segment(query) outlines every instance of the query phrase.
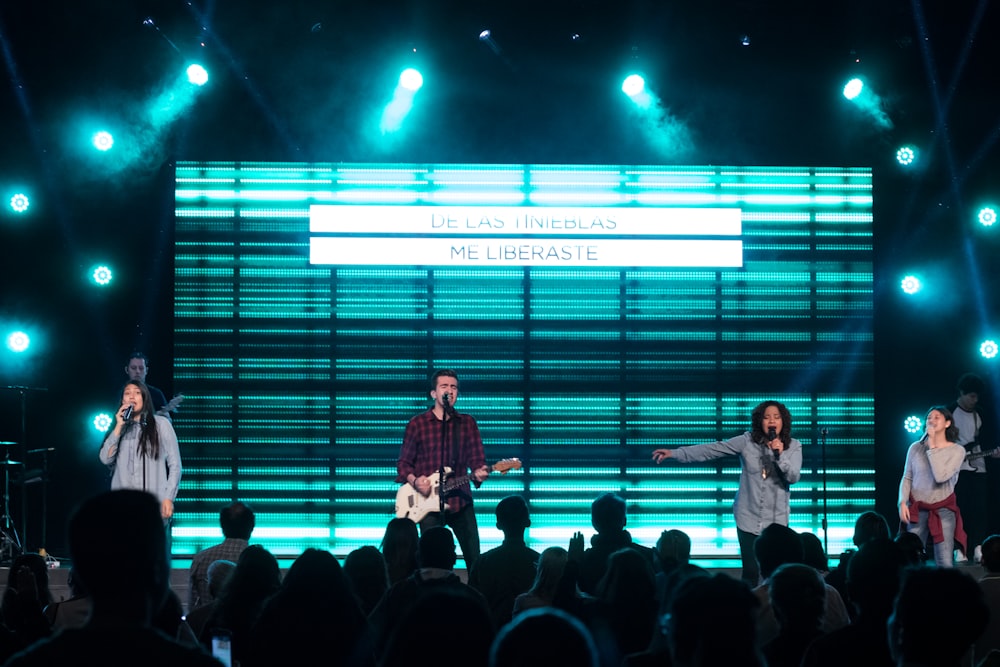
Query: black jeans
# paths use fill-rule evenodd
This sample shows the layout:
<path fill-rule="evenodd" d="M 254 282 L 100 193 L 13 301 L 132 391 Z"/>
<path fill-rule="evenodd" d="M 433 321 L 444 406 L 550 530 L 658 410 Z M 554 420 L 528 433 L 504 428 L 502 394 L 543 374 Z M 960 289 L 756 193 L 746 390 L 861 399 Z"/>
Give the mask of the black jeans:
<path fill-rule="evenodd" d="M 759 585 L 760 581 L 760 574 L 757 562 L 754 553 L 754 544 L 759 535 L 743 531 L 738 528 L 737 531 L 742 562 L 742 580 L 746 582 L 753 588 Z"/>

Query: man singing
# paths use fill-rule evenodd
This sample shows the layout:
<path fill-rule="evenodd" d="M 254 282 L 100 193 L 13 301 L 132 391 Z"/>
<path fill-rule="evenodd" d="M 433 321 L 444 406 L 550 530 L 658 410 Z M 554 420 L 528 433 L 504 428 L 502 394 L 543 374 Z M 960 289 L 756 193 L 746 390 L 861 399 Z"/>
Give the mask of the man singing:
<path fill-rule="evenodd" d="M 433 490 L 430 475 L 439 472 L 442 465 L 449 467 L 455 475 L 464 475 L 472 470 L 472 479 L 477 488 L 489 475 L 477 422 L 472 416 L 458 412 L 453 408 L 459 394 L 459 382 L 457 374 L 450 370 L 439 370 L 432 376 L 430 396 L 434 401 L 432 408 L 413 417 L 407 425 L 397 465 L 397 483 L 407 482 L 423 496 L 429 497 Z M 470 488 L 465 484 L 445 496 L 444 513 L 430 512 L 419 523 L 422 532 L 432 526 L 447 525 L 452 529 L 460 545 L 467 569 L 471 569 L 480 552 L 480 541 Z"/>

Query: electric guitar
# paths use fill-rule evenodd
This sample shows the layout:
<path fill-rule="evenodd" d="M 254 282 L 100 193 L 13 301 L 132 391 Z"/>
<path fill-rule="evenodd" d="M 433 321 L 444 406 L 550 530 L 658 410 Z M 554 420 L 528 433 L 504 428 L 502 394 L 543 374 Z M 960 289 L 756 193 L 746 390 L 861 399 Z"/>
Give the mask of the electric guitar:
<path fill-rule="evenodd" d="M 179 405 L 184 401 L 184 394 L 177 394 L 158 410 L 157 410 L 155 414 L 171 419 L 170 412 L 177 412 Z"/>
<path fill-rule="evenodd" d="M 1000 449 L 1000 448 L 995 448 L 976 452 L 969 451 L 966 455 L 965 460 L 970 461 L 976 460 L 981 458 L 990 457 L 994 456 Z"/>
<path fill-rule="evenodd" d="M 403 484 L 397 492 L 395 503 L 395 513 L 397 518 L 408 518 L 417 523 L 423 519 L 427 514 L 440 511 L 440 493 L 446 496 L 453 491 L 471 483 L 474 474 L 451 476 L 451 468 L 445 467 L 445 481 L 441 483 L 440 474 L 436 472 L 428 476 L 431 483 L 431 490 L 429 495 L 425 497 L 409 483 Z M 503 474 L 512 469 L 519 469 L 523 466 L 518 458 L 502 459 L 488 468 L 490 472 L 499 472 Z"/>

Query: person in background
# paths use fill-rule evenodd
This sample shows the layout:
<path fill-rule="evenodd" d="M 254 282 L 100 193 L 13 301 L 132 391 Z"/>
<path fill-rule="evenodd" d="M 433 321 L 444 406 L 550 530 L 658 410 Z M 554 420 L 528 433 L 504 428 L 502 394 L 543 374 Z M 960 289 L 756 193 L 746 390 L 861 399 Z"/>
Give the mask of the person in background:
<path fill-rule="evenodd" d="M 961 512 L 970 550 L 976 554 L 991 529 L 990 488 L 990 477 L 986 458 L 996 458 L 995 444 L 991 445 L 984 441 L 984 435 L 988 432 L 989 424 L 984 422 L 981 400 L 986 390 L 985 382 L 976 374 L 966 373 L 959 378 L 957 385 L 958 397 L 948 408 L 958 432 L 956 442 L 966 450 L 966 460 L 962 467 L 955 487 L 956 499 Z M 962 553 L 957 552 L 956 561 L 966 559 Z"/>
<path fill-rule="evenodd" d="M 224 540 L 220 543 L 202 550 L 193 557 L 189 573 L 189 611 L 214 601 L 209 585 L 208 571 L 213 562 L 220 560 L 236 562 L 247 546 L 255 526 L 255 515 L 252 509 L 242 502 L 236 501 L 226 506 L 220 511 L 219 520 Z"/>
<path fill-rule="evenodd" d="M 166 536 L 162 526 L 161 505 L 156 497 L 140 490 L 116 490 L 88 499 L 74 511 L 69 520 L 69 548 L 74 570 L 92 600 L 92 612 L 83 628 L 67 628 L 48 639 L 38 642 L 5 663 L 10 667 L 26 667 L 60 665 L 103 665 L 111 667 L 140 664 L 151 667 L 219 667 L 219 662 L 199 648 L 184 646 L 153 628 L 152 621 L 167 595 L 170 580 Z"/>
<path fill-rule="evenodd" d="M 367 617 L 376 606 L 390 586 L 385 558 L 377 548 L 370 545 L 366 545 L 352 551 L 348 554 L 343 563 L 343 573 L 358 604 L 363 615 Z"/>
<path fill-rule="evenodd" d="M 981 563 L 985 573 L 979 580 L 979 585 L 983 592 L 985 601 L 989 609 L 989 614 L 987 627 L 977 639 L 974 645 L 974 665 L 983 659 L 992 651 L 1000 651 L 1000 535 L 992 535 L 983 542 Z"/>
<path fill-rule="evenodd" d="M 521 496 L 507 496 L 498 503 L 495 511 L 497 528 L 504 533 L 503 544 L 482 554 L 469 575 L 469 585 L 482 593 L 489 605 L 494 624 L 498 629 L 511 620 L 515 598 L 529 589 L 536 575 L 539 553 L 525 544 L 524 532 L 531 524 L 527 504 Z"/>
<path fill-rule="evenodd" d="M 906 572 L 888 624 L 889 646 L 898 667 L 930 667 L 959 666 L 972 645 L 986 627 L 988 610 L 981 590 L 973 578 L 958 570 L 939 568 L 916 568 Z"/>
<path fill-rule="evenodd" d="M 610 555 L 621 549 L 630 549 L 639 553 L 655 571 L 656 563 L 656 555 L 653 549 L 635 543 L 630 533 L 626 530 L 627 520 L 627 509 L 625 501 L 621 496 L 611 493 L 603 493 L 594 500 L 591 507 L 591 524 L 597 532 L 591 539 L 591 547 L 582 552 L 582 556 L 579 560 L 579 586 L 582 591 L 592 595 L 596 593 L 598 584 L 606 573 Z M 571 539 L 569 553 L 572 560 L 579 551 L 583 541 L 582 533 L 576 533 Z"/>
<path fill-rule="evenodd" d="M 387 525 L 381 544 L 381 550 L 386 562 L 390 586 L 409 577 L 418 568 L 417 559 L 419 540 L 417 525 L 409 519 L 396 517 L 390 520 Z"/>
<path fill-rule="evenodd" d="M 759 583 L 760 575 L 754 555 L 753 545 L 762 530 L 773 523 L 788 526 L 790 514 L 790 487 L 801 479 L 802 444 L 791 436 L 792 418 L 786 406 L 776 401 L 764 401 L 754 408 L 751 415 L 751 430 L 728 440 L 673 449 L 655 449 L 652 459 L 657 463 L 670 459 L 683 463 L 700 463 L 728 456 L 739 456 L 741 463 L 741 474 L 734 509 L 743 570 L 741 578 L 753 587 Z"/>
<path fill-rule="evenodd" d="M 154 412 L 158 415 L 171 419 L 171 412 L 176 412 L 178 407 L 183 400 L 183 395 L 179 394 L 169 401 L 161 390 L 146 383 L 149 366 L 148 358 L 142 352 L 133 352 L 130 356 L 125 367 L 125 371 L 129 380 L 141 382 L 147 386 L 151 397 Z"/>

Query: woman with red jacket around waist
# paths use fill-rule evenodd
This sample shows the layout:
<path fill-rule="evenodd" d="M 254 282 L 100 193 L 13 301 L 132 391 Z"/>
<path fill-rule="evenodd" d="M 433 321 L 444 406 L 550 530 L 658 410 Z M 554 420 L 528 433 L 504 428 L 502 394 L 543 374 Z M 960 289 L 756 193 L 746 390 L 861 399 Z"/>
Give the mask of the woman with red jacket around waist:
<path fill-rule="evenodd" d="M 966 455 L 965 449 L 956 443 L 958 430 L 953 421 L 951 412 L 945 407 L 937 406 L 930 409 L 926 417 L 925 436 L 909 446 L 898 496 L 899 515 L 905 530 L 917 534 L 925 544 L 929 534 L 933 538 L 935 563 L 941 567 L 953 567 L 953 552 L 956 546 L 964 552 L 966 548 L 966 538 L 955 494 L 955 486 Z"/>

